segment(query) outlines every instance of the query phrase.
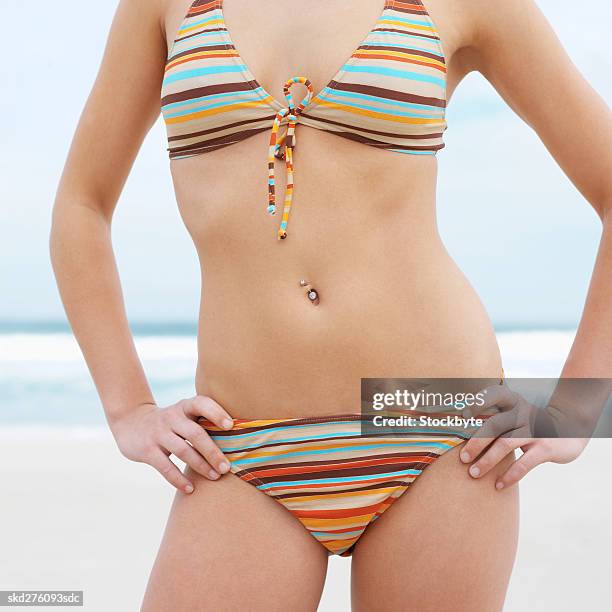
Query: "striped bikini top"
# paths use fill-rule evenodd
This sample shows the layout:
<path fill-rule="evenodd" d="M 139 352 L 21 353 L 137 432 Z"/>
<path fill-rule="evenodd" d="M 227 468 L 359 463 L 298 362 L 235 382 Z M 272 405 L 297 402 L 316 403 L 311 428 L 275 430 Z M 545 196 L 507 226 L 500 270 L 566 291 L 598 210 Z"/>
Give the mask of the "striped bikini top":
<path fill-rule="evenodd" d="M 330 132 L 351 140 L 394 152 L 413 154 L 434 154 L 443 147 L 442 133 L 445 129 L 446 85 L 446 66 L 439 36 L 422 0 L 385 0 L 382 12 L 370 32 L 324 88 L 315 95 L 310 80 L 303 76 L 292 76 L 284 84 L 285 105 L 265 90 L 246 66 L 232 41 L 225 22 L 222 8 L 223 0 L 195 0 L 189 8 L 168 56 L 162 87 L 161 109 L 167 129 L 170 159 L 180 159 L 212 151 L 241 141 L 262 131 L 269 131 L 267 212 L 275 215 L 275 158 L 285 160 L 287 177 L 283 214 L 277 238 L 285 238 L 293 194 L 293 150 L 296 145 L 296 127 L 298 123 Z M 307 87 L 307 94 L 296 107 L 290 89 L 297 82 Z"/>

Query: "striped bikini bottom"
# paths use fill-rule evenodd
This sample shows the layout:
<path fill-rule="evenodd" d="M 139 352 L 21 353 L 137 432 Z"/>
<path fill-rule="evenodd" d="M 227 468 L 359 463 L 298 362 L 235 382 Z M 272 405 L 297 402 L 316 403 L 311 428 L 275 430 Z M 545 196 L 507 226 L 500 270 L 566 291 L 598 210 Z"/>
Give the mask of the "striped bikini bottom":
<path fill-rule="evenodd" d="M 470 430 L 459 427 L 415 427 L 408 433 L 373 434 L 371 430 L 363 431 L 367 417 L 355 414 L 312 418 L 292 418 L 257 420 L 235 419 L 233 429 L 226 431 L 205 420 L 200 421 L 231 463 L 231 472 L 282 504 L 331 554 L 350 556 L 356 543 L 369 525 L 375 521 L 403 494 L 424 470 L 445 452 L 459 445 L 470 437 Z M 427 416 L 449 417 L 447 413 Z"/>

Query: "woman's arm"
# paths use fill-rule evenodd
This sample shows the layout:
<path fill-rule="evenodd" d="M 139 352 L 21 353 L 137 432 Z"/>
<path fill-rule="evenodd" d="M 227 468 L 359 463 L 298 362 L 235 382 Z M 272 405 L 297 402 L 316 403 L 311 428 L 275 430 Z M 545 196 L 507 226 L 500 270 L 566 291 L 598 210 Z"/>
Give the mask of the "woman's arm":
<path fill-rule="evenodd" d="M 111 220 L 117 201 L 142 141 L 159 114 L 159 95 L 166 55 L 166 46 L 162 23 L 162 0 L 122 0 L 113 22 L 100 70 L 78 125 L 59 186 L 54 207 L 50 244 L 52 263 L 66 312 L 95 382 L 110 425 L 123 453 L 130 458 L 152 464 L 174 485 L 184 489 L 191 484 L 170 461 L 168 455 L 174 453 L 204 475 L 209 475 L 211 466 L 189 448 L 184 439 L 196 437 L 192 444 L 216 466 L 224 464 L 224 458 L 205 433 L 192 419 L 201 414 L 220 424 L 220 418 L 230 417 L 209 398 L 196 398 L 168 411 L 158 411 L 137 354 L 127 320 L 111 240 Z M 190 421 L 177 424 L 184 434 L 180 439 L 170 431 L 170 425 L 182 417 Z M 148 436 L 148 428 L 156 431 Z"/>
<path fill-rule="evenodd" d="M 92 373 L 108 416 L 111 421 L 121 414 L 126 405 L 155 403 L 138 360 L 126 318 L 110 237 L 111 219 L 119 196 L 142 141 L 158 115 L 159 103 L 156 95 L 162 78 L 164 61 L 164 43 L 158 17 L 154 8 L 157 3 L 146 0 L 123 0 L 114 20 L 99 73 L 78 125 L 59 186 L 54 207 L 51 240 L 52 261 L 66 311 Z"/>
<path fill-rule="evenodd" d="M 567 55 L 550 25 L 532 0 L 510 0 L 492 3 L 487 0 L 471 0 L 464 5 L 470 12 L 472 28 L 469 45 L 463 50 L 462 56 L 466 71 L 478 70 L 485 76 L 519 116 L 534 129 L 560 166 L 597 213 L 603 224 L 602 238 L 584 310 L 573 346 L 562 373 L 563 377 L 591 377 L 612 378 L 612 214 L 612 184 L 610 177 L 612 166 L 612 115 L 607 104 L 585 80 Z M 576 457 L 584 447 L 584 440 L 520 440 L 501 437 L 475 464 L 481 476 L 487 472 L 510 450 L 519 446 L 526 451 L 500 480 L 504 487 L 517 481 L 536 465 L 545 461 L 565 462 Z M 489 442 L 483 438 L 474 438 L 464 449 L 468 463 L 475 458 Z"/>
<path fill-rule="evenodd" d="M 582 76 L 564 50 L 548 22 L 532 0 L 511 0 L 495 3 L 479 0 L 473 3 L 479 8 L 474 17 L 475 29 L 471 57 L 473 69 L 479 70 L 492 84 L 514 110 L 534 129 L 560 166 L 597 213 L 603 224 L 602 239 L 583 315 L 572 350 L 563 370 L 563 377 L 612 377 L 612 221 L 609 216 L 612 206 L 612 115 L 607 104 Z"/>

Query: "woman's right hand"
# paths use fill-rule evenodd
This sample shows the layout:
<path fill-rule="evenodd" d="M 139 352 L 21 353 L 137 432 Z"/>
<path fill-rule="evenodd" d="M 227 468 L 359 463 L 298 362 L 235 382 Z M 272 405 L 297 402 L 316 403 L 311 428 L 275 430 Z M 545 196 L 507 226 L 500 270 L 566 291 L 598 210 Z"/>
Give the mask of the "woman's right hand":
<path fill-rule="evenodd" d="M 142 404 L 109 424 L 120 451 L 127 459 L 152 465 L 170 484 L 186 493 L 192 493 L 195 487 L 169 458 L 172 453 L 201 475 L 211 480 L 215 480 L 230 470 L 230 464 L 204 428 L 195 421 L 201 416 L 224 429 L 231 429 L 234 421 L 221 406 L 209 397 L 203 396 L 196 396 L 189 399 L 185 399 L 165 408 L 161 408 L 154 404 Z"/>

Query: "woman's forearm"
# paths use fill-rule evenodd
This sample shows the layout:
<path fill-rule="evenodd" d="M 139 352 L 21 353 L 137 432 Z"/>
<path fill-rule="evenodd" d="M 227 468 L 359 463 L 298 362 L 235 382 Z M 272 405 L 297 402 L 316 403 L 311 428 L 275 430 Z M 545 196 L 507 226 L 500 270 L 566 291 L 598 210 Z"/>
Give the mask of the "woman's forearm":
<path fill-rule="evenodd" d="M 582 317 L 570 353 L 562 370 L 561 378 L 549 401 L 547 411 L 555 422 L 558 435 L 562 437 L 586 436 L 590 437 L 595 429 L 612 390 L 611 382 L 612 378 L 612 222 L 610 214 L 605 214 L 609 207 L 604 210 L 602 236 Z M 584 382 L 566 379 L 591 379 Z"/>
<path fill-rule="evenodd" d="M 571 378 L 612 378 L 612 212 L 603 213 L 603 232 L 582 317 L 570 353 L 562 371 L 562 377 Z M 607 211 L 612 211 L 612 202 L 606 207 Z"/>
<path fill-rule="evenodd" d="M 50 241 L 51 258 L 62 300 L 75 335 L 83 353 L 103 404 L 109 424 L 122 416 L 133 406 L 155 402 L 136 351 L 127 320 L 120 283 L 111 242 L 110 220 L 98 207 L 81 202 L 75 203 L 76 198 L 59 196 L 55 206 Z"/>

